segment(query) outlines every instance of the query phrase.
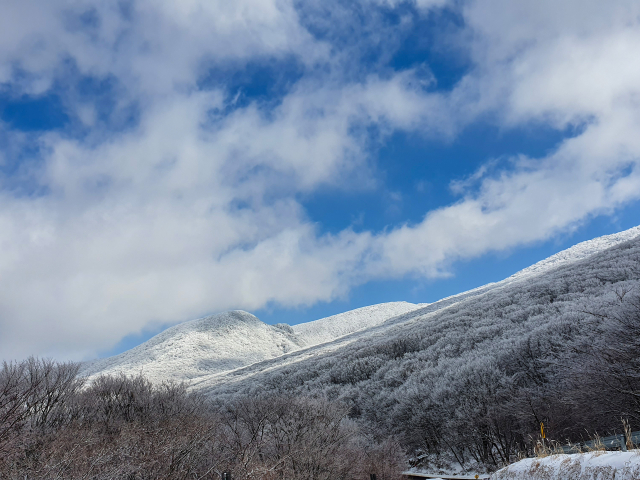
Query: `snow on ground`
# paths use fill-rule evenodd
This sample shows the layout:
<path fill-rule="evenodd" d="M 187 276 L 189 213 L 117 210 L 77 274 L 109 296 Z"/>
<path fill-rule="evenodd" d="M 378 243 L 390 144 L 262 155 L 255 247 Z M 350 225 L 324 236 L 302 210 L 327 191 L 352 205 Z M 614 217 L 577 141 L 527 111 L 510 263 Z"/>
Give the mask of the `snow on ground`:
<path fill-rule="evenodd" d="M 640 480 L 640 450 L 633 450 L 626 452 L 609 452 L 599 451 L 586 453 L 566 455 L 553 455 L 541 458 L 531 458 L 522 460 L 496 472 L 489 478 L 493 480 Z"/>

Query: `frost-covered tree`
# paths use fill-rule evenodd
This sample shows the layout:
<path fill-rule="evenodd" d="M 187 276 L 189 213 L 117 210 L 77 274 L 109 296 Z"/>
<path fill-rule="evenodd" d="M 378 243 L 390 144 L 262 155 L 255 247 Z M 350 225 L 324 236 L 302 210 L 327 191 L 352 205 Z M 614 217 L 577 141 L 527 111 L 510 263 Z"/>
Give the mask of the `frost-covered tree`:
<path fill-rule="evenodd" d="M 495 468 L 523 453 L 531 453 L 540 436 L 540 423 L 544 423 L 548 441 L 581 440 L 587 431 L 603 434 L 621 430 L 620 416 L 632 419 L 633 428 L 640 428 L 638 403 L 640 388 L 638 301 L 631 293 L 640 287 L 640 239 L 634 239 L 580 261 L 568 263 L 537 276 L 525 277 L 474 293 L 456 301 L 446 300 L 441 308 L 436 305 L 407 314 L 401 322 L 391 323 L 370 336 L 363 335 L 337 349 L 295 362 L 296 353 L 282 367 L 272 362 L 268 371 L 261 372 L 259 364 L 234 373 L 228 385 L 224 379 L 204 392 L 221 398 L 266 391 L 285 392 L 337 399 L 349 405 L 349 416 L 377 437 L 396 435 L 417 459 L 446 458 L 464 465 L 477 461 Z"/>

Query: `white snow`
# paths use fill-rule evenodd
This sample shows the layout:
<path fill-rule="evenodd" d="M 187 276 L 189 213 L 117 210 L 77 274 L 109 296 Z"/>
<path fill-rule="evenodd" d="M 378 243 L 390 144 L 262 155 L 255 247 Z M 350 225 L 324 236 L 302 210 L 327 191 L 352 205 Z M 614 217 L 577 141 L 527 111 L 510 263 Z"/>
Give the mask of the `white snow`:
<path fill-rule="evenodd" d="M 621 243 L 632 239 L 640 235 L 640 225 L 615 234 L 603 236 L 590 240 L 579 243 L 573 246 L 516 273 L 504 280 L 507 281 L 514 280 L 533 275 L 537 275 L 545 272 L 562 265 L 575 262 L 589 257 Z"/>
<path fill-rule="evenodd" d="M 265 324 L 251 314 L 241 311 L 231 311 L 184 323 L 168 329 L 142 344 L 119 355 L 85 364 L 81 374 L 90 377 L 99 374 L 109 374 L 124 373 L 128 375 L 145 374 L 153 383 L 165 380 L 187 381 L 201 375 L 230 370 L 284 354 L 301 346 L 292 334 L 283 329 Z"/>
<path fill-rule="evenodd" d="M 506 467 L 496 472 L 491 476 L 489 480 L 636 480 L 640 479 L 640 451 L 634 450 L 626 452 L 607 452 L 599 451 L 586 453 L 566 455 L 562 454 L 539 458 L 531 458 L 522 460 Z"/>
<path fill-rule="evenodd" d="M 102 374 L 119 374 L 134 375 L 143 374 L 154 383 L 168 380 L 189 382 L 199 377 L 215 375 L 283 355 L 287 353 L 334 340 L 342 336 L 379 324 L 392 317 L 417 309 L 423 306 L 404 302 L 391 302 L 362 308 L 292 327 L 285 325 L 268 325 L 249 313 L 242 311 L 226 312 L 187 322 L 168 329 L 133 349 L 116 356 L 85 363 L 81 371 L 82 375 L 90 378 Z"/>
<path fill-rule="evenodd" d="M 378 325 L 391 318 L 423 307 L 429 304 L 414 304 L 406 302 L 389 302 L 360 308 L 314 321 L 291 326 L 294 331 L 306 346 L 310 346 L 328 342 L 351 333 Z"/>

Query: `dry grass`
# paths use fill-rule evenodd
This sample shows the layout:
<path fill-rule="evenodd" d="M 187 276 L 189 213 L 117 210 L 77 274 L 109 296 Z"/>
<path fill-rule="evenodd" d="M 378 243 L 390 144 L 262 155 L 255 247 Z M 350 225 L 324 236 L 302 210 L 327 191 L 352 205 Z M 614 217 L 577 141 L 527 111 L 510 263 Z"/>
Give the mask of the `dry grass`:
<path fill-rule="evenodd" d="M 565 454 L 561 446 L 558 442 L 547 440 L 539 440 L 536 444 L 534 451 L 537 458 L 542 458 L 554 455 Z"/>
<path fill-rule="evenodd" d="M 626 448 L 628 450 L 633 450 L 637 447 L 633 444 L 630 425 L 627 419 L 622 419 L 623 429 L 625 438 Z"/>
<path fill-rule="evenodd" d="M 596 433 L 595 434 L 592 440 L 593 440 L 593 445 L 591 446 L 585 446 L 584 449 L 585 452 L 606 451 L 606 448 L 600 436 Z"/>

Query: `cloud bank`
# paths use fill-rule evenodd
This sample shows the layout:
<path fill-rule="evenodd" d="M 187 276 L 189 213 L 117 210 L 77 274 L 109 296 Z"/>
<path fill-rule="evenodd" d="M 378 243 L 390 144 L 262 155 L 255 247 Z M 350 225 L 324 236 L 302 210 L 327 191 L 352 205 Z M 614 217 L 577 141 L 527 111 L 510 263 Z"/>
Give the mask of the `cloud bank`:
<path fill-rule="evenodd" d="M 640 48 L 640 6 L 635 2 L 539 2 L 523 5 L 497 0 L 449 5 L 442 1 L 358 3 L 352 6 L 272 0 L 212 1 L 21 2 L 10 0 L 0 21 L 0 84 L 5 95 L 16 98 L 58 95 L 69 119 L 62 128 L 31 132 L 0 123 L 0 355 L 6 359 L 36 353 L 76 359 L 92 356 L 145 327 L 176 322 L 231 308 L 257 309 L 271 303 L 292 307 L 336 299 L 366 281 L 410 276 L 443 276 L 452 262 L 549 238 L 597 215 L 610 212 L 640 197 L 640 65 L 634 60 Z M 542 124 L 566 133 L 564 140 L 545 157 L 516 156 L 503 165 L 488 163 L 470 178 L 453 179 L 458 202 L 424 214 L 423 221 L 389 226 L 386 230 L 325 232 L 309 217 L 299 197 L 324 187 L 376 189 L 375 150 L 396 131 L 453 141 L 466 126 L 485 120 L 506 129 Z M 468 58 L 469 70 L 450 90 L 438 89 L 433 76 L 424 68 L 393 69 L 364 59 L 372 47 L 392 51 L 403 32 L 419 19 L 453 8 L 464 25 L 446 40 Z M 253 99 L 218 73 L 254 65 L 296 66 L 277 94 Z"/>

